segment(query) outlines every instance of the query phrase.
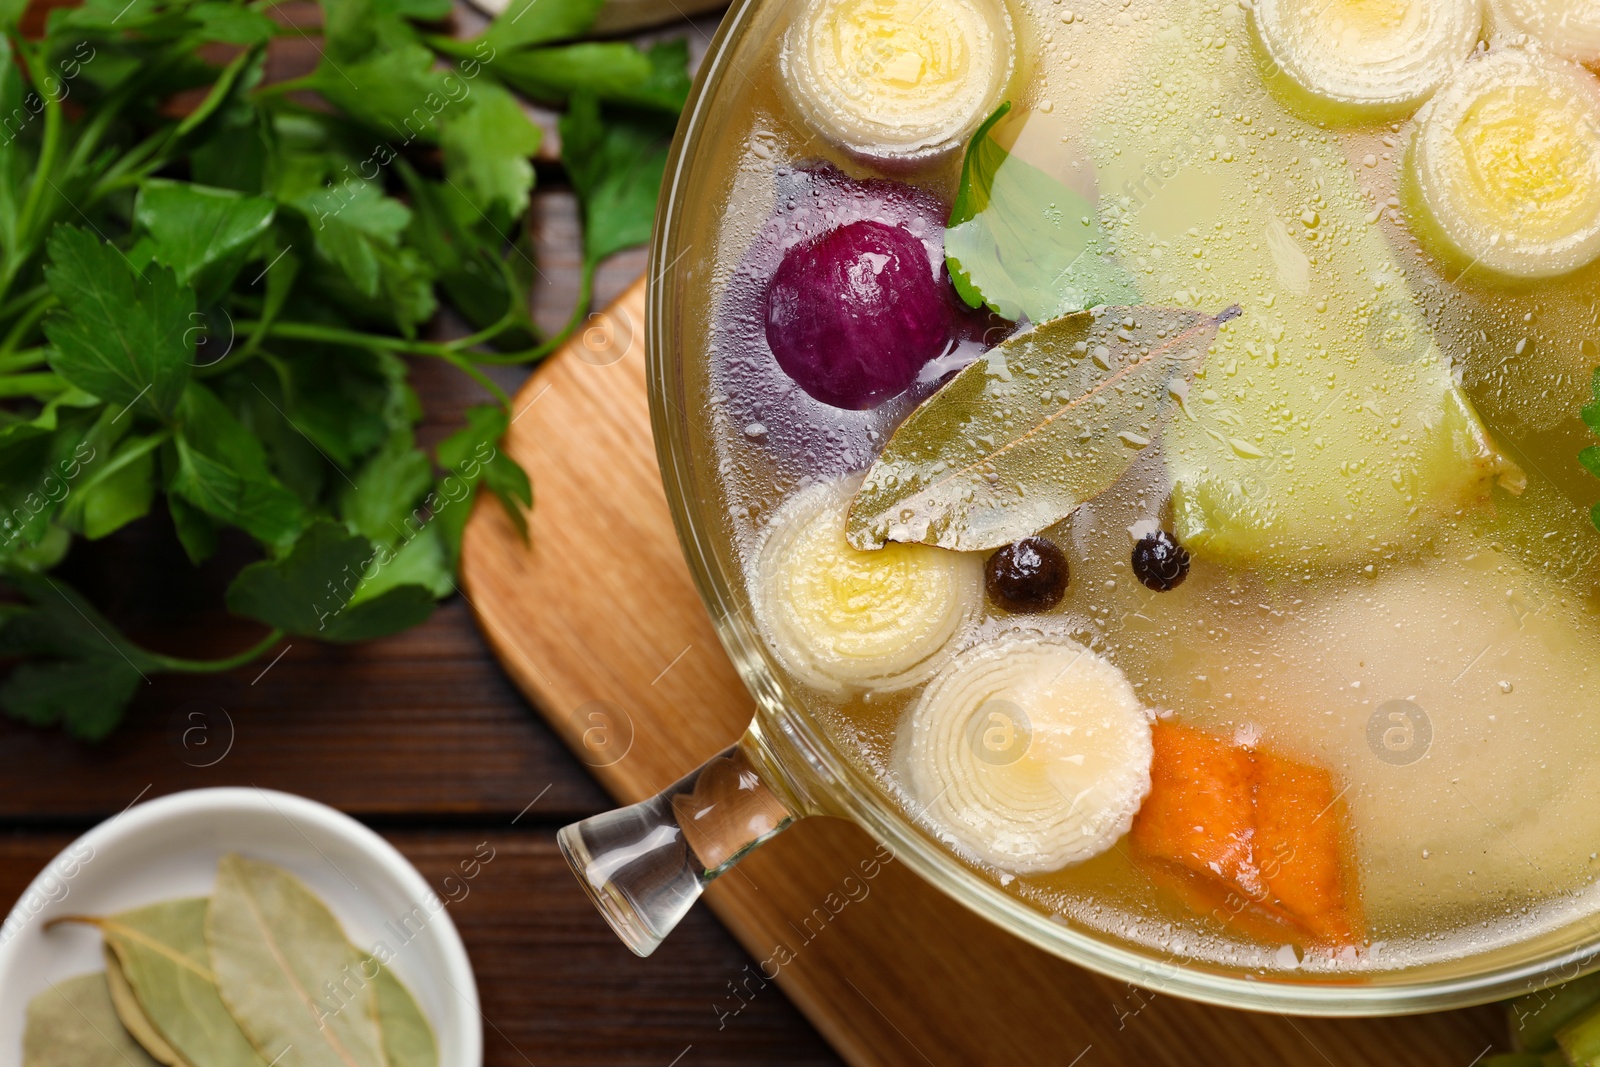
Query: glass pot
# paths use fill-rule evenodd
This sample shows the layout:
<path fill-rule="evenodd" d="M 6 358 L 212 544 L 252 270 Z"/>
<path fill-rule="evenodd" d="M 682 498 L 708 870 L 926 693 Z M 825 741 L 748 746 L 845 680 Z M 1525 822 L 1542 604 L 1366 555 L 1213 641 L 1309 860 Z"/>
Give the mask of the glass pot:
<path fill-rule="evenodd" d="M 705 434 L 703 346 L 716 245 L 724 217 L 737 207 L 732 186 L 743 138 L 728 136 L 730 112 L 756 84 L 744 72 L 765 61 L 786 17 L 784 0 L 738 0 L 727 15 L 709 50 L 678 128 L 661 195 L 650 266 L 648 342 L 652 422 L 664 483 L 686 558 L 725 648 L 755 700 L 751 727 L 735 744 L 654 798 L 568 826 L 558 836 L 563 852 L 594 902 L 621 939 L 641 957 L 653 951 L 713 879 L 799 818 L 823 815 L 852 819 L 927 881 L 1009 934 L 1094 971 L 1166 993 L 1229 1007 L 1308 1015 L 1345 1016 L 1404 1014 L 1468 1006 L 1515 995 L 1600 968 L 1600 922 L 1588 921 L 1470 956 L 1411 968 L 1336 976 L 1259 973 L 1188 960 L 1050 916 L 996 886 L 939 845 L 927 830 L 892 803 L 831 741 L 779 678 L 753 625 L 739 567 L 718 527 L 715 457 Z"/>

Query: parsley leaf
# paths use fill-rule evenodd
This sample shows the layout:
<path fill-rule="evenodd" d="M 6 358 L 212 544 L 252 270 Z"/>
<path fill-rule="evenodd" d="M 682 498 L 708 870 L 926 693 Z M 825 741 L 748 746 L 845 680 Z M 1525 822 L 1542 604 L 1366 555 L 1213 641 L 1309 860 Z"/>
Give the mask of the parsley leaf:
<path fill-rule="evenodd" d="M 498 447 L 509 421 L 504 406 L 476 407 L 431 456 L 415 443 L 422 408 L 409 377 L 419 358 L 460 369 L 507 401 L 481 364 L 529 362 L 552 350 L 587 311 L 597 262 L 648 237 L 674 119 L 689 92 L 688 47 L 681 39 L 642 48 L 620 40 L 582 41 L 607 0 L 519 0 L 475 40 L 450 40 L 413 21 L 446 19 L 450 0 L 322 0 L 322 62 L 307 76 L 269 82 L 266 47 L 286 31 L 263 5 L 224 0 L 94 0 L 32 13 L 0 0 L 15 46 L 0 56 L 0 113 L 10 116 L 0 139 L 0 399 L 0 581 L 24 602 L 0 599 L 0 657 L 20 658 L 0 686 L 0 704 L 10 715 L 96 739 L 111 729 L 143 676 L 229 670 L 270 650 L 280 631 L 230 658 L 198 663 L 139 650 L 70 589 L 46 575 L 77 541 L 104 538 L 164 506 L 183 551 L 196 563 L 214 556 L 222 530 L 233 526 L 262 545 L 268 558 L 239 572 L 227 601 L 243 614 L 326 642 L 364 640 L 417 624 L 454 588 L 462 531 L 479 489 L 492 493 L 523 532 L 534 490 L 524 470 Z M 565 106 L 563 164 L 583 205 L 582 297 L 566 331 L 543 338 L 530 315 L 534 271 L 529 221 L 541 129 L 525 113 L 526 96 Z M 470 343 L 451 339 L 450 327 L 417 339 L 441 305 L 476 332 Z"/>
<path fill-rule="evenodd" d="M 411 219 L 411 211 L 398 200 L 385 196 L 375 183 L 353 178 L 296 200 L 310 225 L 317 250 L 340 269 L 362 296 L 386 299 L 397 323 L 406 331 L 431 316 L 436 306 L 432 292 L 432 271 L 415 249 L 402 246 L 401 238 Z"/>
<path fill-rule="evenodd" d="M 134 406 L 163 418 L 172 414 L 183 394 L 193 356 L 194 295 L 169 268 L 151 266 L 140 275 L 121 251 L 82 229 L 62 225 L 49 240 L 50 265 L 44 270 L 50 289 L 62 306 L 46 320 L 44 330 L 54 348 L 49 364 L 62 378 L 112 404 Z"/>
<path fill-rule="evenodd" d="M 398 145 L 418 139 L 430 144 L 438 138 L 438 117 L 447 107 L 458 106 L 468 91 L 462 81 L 435 69 L 435 54 L 420 44 L 408 43 L 391 50 L 377 51 L 365 58 L 337 63 L 326 57 L 313 76 L 312 86 L 328 101 Z"/>
<path fill-rule="evenodd" d="M 181 283 L 195 285 L 201 294 L 201 303 L 211 303 L 227 288 L 275 217 L 276 206 L 271 200 L 184 182 L 156 179 L 143 183 L 134 206 L 134 220 L 152 236 L 154 260 L 174 269 Z"/>
<path fill-rule="evenodd" d="M 1592 382 L 1592 394 L 1595 400 L 1581 409 L 1582 420 L 1592 433 L 1600 436 L 1600 367 L 1594 371 Z M 1595 477 L 1600 478 L 1600 446 L 1590 446 L 1582 451 L 1579 456 L 1580 462 Z M 1590 517 L 1596 528 L 1600 530 L 1600 503 L 1591 508 Z"/>
<path fill-rule="evenodd" d="M 352 606 L 352 601 L 365 573 L 379 561 L 372 543 L 329 520 L 320 520 L 307 529 L 284 558 L 249 565 L 235 578 L 226 595 L 229 610 L 291 633 L 333 641 L 360 641 L 406 629 L 424 620 L 433 609 L 434 593 L 418 586 L 398 586 L 370 600 Z"/>
<path fill-rule="evenodd" d="M 443 129 L 441 140 L 447 173 L 454 184 L 468 195 L 480 211 L 497 222 L 520 216 L 527 209 L 535 177 L 530 158 L 539 148 L 541 133 L 510 94 L 494 85 L 479 85 L 464 110 L 455 113 Z"/>
<path fill-rule="evenodd" d="M 565 104 L 576 92 L 587 92 L 604 101 L 664 110 L 676 114 L 686 101 L 690 88 L 687 42 L 682 38 L 658 43 L 647 51 L 625 42 L 587 42 L 512 52 L 499 58 L 492 68 L 495 75 L 512 87 L 534 99 Z"/>
<path fill-rule="evenodd" d="M 473 492 L 480 483 L 486 484 L 495 495 L 516 527 L 526 536 L 526 521 L 522 509 L 532 506 L 532 489 L 526 474 L 516 462 L 499 450 L 498 444 L 509 428 L 508 417 L 503 409 L 493 406 L 480 406 L 467 410 L 467 426 L 439 444 L 436 454 L 439 464 L 448 471 L 439 481 L 434 500 L 434 522 L 440 526 L 444 546 L 453 567 L 457 559 Z"/>
<path fill-rule="evenodd" d="M 293 541 L 307 520 L 300 500 L 270 473 L 262 444 L 211 391 L 198 383 L 189 384 L 178 417 L 177 468 L 169 487 L 205 514 L 225 524 L 241 528 L 266 545 L 280 545 Z"/>
<path fill-rule="evenodd" d="M 77 592 L 49 576 L 13 572 L 6 574 L 6 582 L 33 602 L 28 606 L 8 605 L 0 618 L 0 656 L 26 655 L 34 658 L 16 667 L 0 688 L 0 706 L 11 716 L 35 725 L 63 725 L 74 735 L 87 740 L 101 739 L 117 724 L 123 706 L 146 675 L 158 669 L 155 659 L 122 638 L 114 626 Z"/>
<path fill-rule="evenodd" d="M 563 158 L 583 206 L 585 258 L 590 265 L 620 250 L 650 241 L 655 203 L 662 183 L 674 122 L 644 113 L 606 114 L 603 118 L 599 101 L 592 93 L 577 93 L 560 124 L 563 147 Z"/>
<path fill-rule="evenodd" d="M 405 531 L 405 522 L 433 481 L 431 465 L 427 456 L 416 448 L 411 430 L 407 429 L 391 436 L 385 444 L 360 470 L 341 495 L 341 513 L 347 523 L 376 544 L 393 545 Z"/>
<path fill-rule="evenodd" d="M 1005 318 L 1040 323 L 1102 304 L 1139 304 L 1138 294 L 1126 272 L 1100 255 L 1105 243 L 1095 205 L 1054 178 L 1007 152 L 991 136 L 995 127 L 1011 110 L 1007 101 L 973 135 L 964 160 L 960 186 L 945 235 L 946 256 L 952 280 L 964 300 L 974 308 L 985 306 Z"/>
<path fill-rule="evenodd" d="M 497 52 L 579 37 L 589 30 L 604 4 L 604 0 L 512 0 L 503 13 L 497 17 L 481 39 Z"/>

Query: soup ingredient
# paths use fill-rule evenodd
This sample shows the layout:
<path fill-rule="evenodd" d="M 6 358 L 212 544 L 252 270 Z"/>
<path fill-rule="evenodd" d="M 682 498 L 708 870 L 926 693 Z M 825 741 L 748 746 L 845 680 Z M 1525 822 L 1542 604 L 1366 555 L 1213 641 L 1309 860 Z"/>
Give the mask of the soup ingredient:
<path fill-rule="evenodd" d="M 1148 858 L 1169 862 L 1260 895 L 1261 879 L 1252 854 L 1255 822 L 1251 757 L 1245 749 L 1204 733 L 1171 722 L 1158 722 L 1153 730 L 1152 790 L 1133 825 L 1133 844 Z"/>
<path fill-rule="evenodd" d="M 1530 35 L 1547 50 L 1579 63 L 1590 65 L 1600 62 L 1600 5 L 1591 0 L 1491 0 L 1491 10 L 1507 24 L 1507 28 Z"/>
<path fill-rule="evenodd" d="M 1020 627 L 1004 630 L 956 656 L 928 686 L 906 719 L 905 782 L 943 840 L 980 861 L 1019 875 L 1052 871 L 1082 862 L 1109 849 L 1127 831 L 1150 786 L 1150 718 L 1127 679 L 1115 665 L 1071 639 L 1042 630 Z"/>
<path fill-rule="evenodd" d="M 1600 435 L 1600 368 L 1596 368 L 1591 379 L 1591 389 L 1594 400 L 1581 409 L 1581 417 L 1584 423 L 1592 433 Z M 1600 446 L 1589 446 L 1580 452 L 1579 458 L 1584 468 L 1596 477 L 1600 477 Z M 1595 504 L 1590 511 L 1591 523 L 1600 530 L 1600 504 Z"/>
<path fill-rule="evenodd" d="M 1479 535 L 1435 530 L 1436 548 L 1416 559 L 1324 586 L 1301 606 L 1298 583 L 1258 601 L 1233 591 L 1231 576 L 1196 569 L 1183 595 L 1204 597 L 1209 609 L 1201 625 L 1187 625 L 1151 652 L 1158 665 L 1125 651 L 1123 660 L 1136 677 L 1153 678 L 1147 700 L 1182 710 L 1186 723 L 1224 735 L 1243 730 L 1340 772 L 1360 863 L 1364 910 L 1380 927 L 1401 935 L 1433 928 L 1443 915 L 1476 924 L 1486 901 L 1514 902 L 1560 921 L 1588 913 L 1595 899 L 1585 890 L 1600 825 L 1585 782 L 1600 758 L 1600 734 L 1589 710 L 1600 706 L 1600 640 L 1581 596 L 1548 575 L 1591 562 L 1593 532 L 1575 508 L 1527 517 L 1541 556 L 1531 567 L 1491 544 L 1509 538 L 1507 523 L 1526 503 L 1516 499 Z M 1540 533 L 1555 530 L 1572 549 L 1572 558 L 1554 557 Z"/>
<path fill-rule="evenodd" d="M 846 224 L 787 251 L 766 294 L 765 335 L 773 355 L 786 374 L 817 400 L 842 409 L 869 409 L 906 390 L 926 363 L 942 354 L 951 341 L 947 285 L 920 240 L 902 228 L 867 219 Z"/>
<path fill-rule="evenodd" d="M 1182 584 L 1187 577 L 1190 565 L 1190 555 L 1169 532 L 1162 530 L 1142 537 L 1134 546 L 1131 563 L 1134 575 L 1145 586 L 1158 592 L 1168 592 Z"/>
<path fill-rule="evenodd" d="M 1252 7 L 1257 38 L 1268 60 L 1268 84 L 1275 89 L 1287 77 L 1298 91 L 1286 95 L 1312 118 L 1374 121 L 1410 113 L 1436 91 L 1473 51 L 1480 37 L 1482 14 L 1478 0 L 1325 0 L 1311 4 L 1300 0 L 1261 0 Z"/>
<path fill-rule="evenodd" d="M 281 1060 L 293 1034 L 304 1040 L 316 1029 L 322 1040 L 297 1044 L 297 1062 L 310 1066 L 438 1067 L 438 1048 L 430 1025 L 409 990 L 382 964 L 383 945 L 367 956 L 348 942 L 327 907 L 286 870 L 228 855 L 219 865 L 217 897 L 169 900 L 103 918 L 64 915 L 47 924 L 87 923 L 103 934 L 108 995 L 123 1025 L 153 1058 L 172 1067 L 264 1067 L 269 1049 Z M 381 1042 L 384 1060 L 366 1059 L 373 1035 Z M 219 904 L 224 910 L 220 931 L 212 918 Z M 347 1026 L 334 1027 L 331 1020 L 348 1013 Z M 226 997 L 218 979 L 234 991 Z"/>
<path fill-rule="evenodd" d="M 146 1016 L 113 951 L 107 946 L 102 946 L 102 954 L 106 969 L 105 978 L 109 994 L 118 1018 L 133 1038 L 152 1057 L 168 1067 L 185 1067 L 181 1057 L 160 1034 Z"/>
<path fill-rule="evenodd" d="M 365 962 L 377 970 L 374 986 L 383 1044 L 389 1067 L 439 1067 L 438 1047 L 431 1025 L 410 991 L 390 970 L 374 957 L 368 957 Z"/>
<path fill-rule="evenodd" d="M 1572 63 L 1533 51 L 1507 47 L 1467 64 L 1418 116 L 1409 174 L 1419 231 L 1464 271 L 1480 267 L 1514 278 L 1531 279 L 1566 274 L 1600 257 L 1600 84 L 1593 75 Z"/>
<path fill-rule="evenodd" d="M 1306 126 L 1268 92 L 1253 64 L 1241 60 L 1251 33 L 1243 7 L 1173 4 L 1170 41 L 1213 42 L 1212 47 L 1170 47 L 1154 41 L 1097 121 L 1094 157 L 1108 234 L 1139 283 L 1144 300 L 1200 307 L 1243 306 L 1240 318 L 1224 328 L 1184 405 L 1184 417 L 1171 420 L 1160 449 L 1174 488 L 1172 532 L 1196 558 L 1302 574 L 1370 562 L 1414 545 L 1418 534 L 1488 500 L 1497 477 L 1516 485 L 1515 468 L 1497 449 L 1452 374 L 1388 239 L 1371 220 L 1374 208 L 1338 137 Z M 1381 343 L 1390 313 L 1418 322 L 1417 344 L 1397 353 Z"/>
<path fill-rule="evenodd" d="M 1600 974 L 1592 974 L 1551 988 L 1526 994 L 1506 1003 L 1508 1027 L 1518 1047 L 1532 1053 L 1542 1053 L 1556 1049 L 1556 1034 L 1566 1025 L 1591 1012 L 1600 1002 Z"/>
<path fill-rule="evenodd" d="M 370 978 L 362 976 L 363 955 L 348 942 L 337 920 L 314 894 L 285 870 L 230 854 L 220 861 L 216 885 L 205 923 L 216 981 L 224 1003 L 257 1048 L 277 1054 L 291 1045 L 307 1067 L 385 1067 L 375 993 Z M 330 1012 L 316 999 L 328 980 L 339 990 L 341 1010 Z"/>
<path fill-rule="evenodd" d="M 1154 439 L 1203 359 L 1218 327 L 1238 312 L 1214 316 L 1187 309 L 1104 307 L 1049 322 L 994 348 L 953 378 L 900 425 L 869 472 L 850 510 L 849 542 L 865 550 L 891 541 L 925 543 L 968 553 L 993 549 L 1048 528 L 1109 487 Z"/>
<path fill-rule="evenodd" d="M 1177 866 L 1238 896 L 1217 916 L 1228 922 L 1248 907 L 1292 925 L 1320 944 L 1354 944 L 1360 924 L 1338 804 L 1340 795 L 1327 771 L 1264 749 L 1248 749 L 1169 720 L 1155 725 L 1151 793 L 1133 824 L 1131 842 L 1142 859 Z"/>
<path fill-rule="evenodd" d="M 885 179 L 853 180 L 828 163 L 779 167 L 769 178 L 765 169 L 755 169 L 747 181 L 753 198 L 772 198 L 771 212 L 739 259 L 709 316 L 708 348 L 720 355 L 712 363 L 715 390 L 726 398 L 721 407 L 736 434 L 757 426 L 762 453 L 779 461 L 781 480 L 792 482 L 804 477 L 840 477 L 866 468 L 902 417 L 937 386 L 938 370 L 946 360 L 934 361 L 905 393 L 870 410 L 844 409 L 820 402 L 795 384 L 775 358 L 767 339 L 768 291 L 788 253 L 853 223 L 868 221 L 903 230 L 921 241 L 947 307 L 937 313 L 949 330 L 952 370 L 967 353 L 994 343 L 1007 329 L 982 342 L 992 325 L 987 314 L 970 310 L 943 276 L 943 227 L 950 205 L 917 187 Z"/>
<path fill-rule="evenodd" d="M 844 538 L 845 516 L 855 479 L 814 486 L 792 498 L 774 518 L 751 578 L 750 592 L 758 623 L 771 649 L 787 669 L 805 683 L 824 691 L 901 689 L 925 681 L 947 660 L 951 640 L 981 610 L 981 558 L 914 545 L 891 545 L 879 551 L 859 551 Z"/>
<path fill-rule="evenodd" d="M 795 107 L 811 126 L 845 148 L 872 157 L 916 157 L 951 149 L 994 105 L 1010 78 L 1013 64 L 1011 20 L 1003 0 L 803 0 L 794 16 L 779 59 L 783 82 Z"/>
<path fill-rule="evenodd" d="M 945 249 L 950 276 L 963 299 L 974 308 L 985 306 L 1006 319 L 1041 323 L 1097 305 L 1137 303 L 1137 289 L 1117 260 L 1108 254 L 1096 206 L 1076 191 L 1000 146 L 993 133 L 1012 108 L 1007 101 L 974 133 L 965 156 L 960 185 L 945 235 Z"/>
<path fill-rule="evenodd" d="M 264 1063 L 219 996 L 205 935 L 208 900 L 202 897 L 168 901 L 98 919 L 80 919 L 97 927 L 114 957 L 122 977 L 135 996 L 142 1015 L 181 1059 L 193 1067 L 231 1067 Z"/>
<path fill-rule="evenodd" d="M 1600 1013 L 1592 1010 L 1578 1017 L 1557 1032 L 1556 1043 L 1566 1063 L 1575 1067 L 1590 1067 L 1600 1061 Z"/>
<path fill-rule="evenodd" d="M 138 1045 L 118 1021 L 103 974 L 93 973 L 54 983 L 28 1003 L 22 1043 L 22 1067 L 158 1067 L 157 1063 Z"/>
<path fill-rule="evenodd" d="M 1064 596 L 1070 579 L 1068 559 L 1055 543 L 1044 537 L 1029 537 L 1002 548 L 989 558 L 985 567 L 985 584 L 990 601 L 1006 612 L 1022 614 L 1047 612 L 1057 606 Z"/>

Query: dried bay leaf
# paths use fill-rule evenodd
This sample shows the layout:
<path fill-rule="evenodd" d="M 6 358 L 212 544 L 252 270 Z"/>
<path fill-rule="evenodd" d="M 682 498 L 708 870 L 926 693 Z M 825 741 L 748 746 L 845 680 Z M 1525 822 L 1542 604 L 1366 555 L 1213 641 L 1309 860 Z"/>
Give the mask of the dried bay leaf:
<path fill-rule="evenodd" d="M 954 377 L 901 423 L 868 473 L 853 502 L 846 530 L 851 545 L 868 551 L 889 541 L 919 543 L 960 551 L 991 550 L 1048 528 L 1109 487 L 1152 441 L 1200 364 L 1218 327 L 1238 314 L 1235 308 L 1216 316 L 1179 308 L 1103 307 L 1053 320 L 996 347 Z"/>
<path fill-rule="evenodd" d="M 118 1017 L 127 1030 L 151 1057 L 167 1067 L 190 1067 L 160 1034 L 144 1013 L 114 951 L 107 945 L 102 948 L 106 969 L 105 976 L 112 1003 Z"/>
<path fill-rule="evenodd" d="M 54 983 L 51 988 L 35 996 L 28 1004 L 23 1039 L 22 1067 L 159 1067 L 118 1021 L 104 974 L 93 973 Z"/>
<path fill-rule="evenodd" d="M 378 1018 L 382 1033 L 383 1048 L 390 1067 L 438 1067 L 437 1043 L 431 1025 L 408 989 L 389 969 L 369 957 L 372 964 L 378 968 L 374 985 Z"/>
<path fill-rule="evenodd" d="M 294 876 L 275 866 L 228 854 L 219 864 L 216 886 L 206 921 L 206 933 L 219 991 L 225 1004 L 256 1047 L 277 1057 L 292 1046 L 294 1067 L 387 1067 L 378 1023 L 374 982 L 361 978 L 361 965 L 368 957 L 349 944 L 336 918 L 316 896 Z"/>
<path fill-rule="evenodd" d="M 266 1063 L 230 1014 L 219 995 L 204 933 L 208 902 L 202 897 L 167 901 L 100 918 L 70 918 L 64 921 L 85 921 L 98 928 L 133 993 L 143 1018 L 152 1026 L 170 1051 L 187 1067 L 263 1067 Z M 162 1049 L 153 1050 L 160 1060 Z"/>

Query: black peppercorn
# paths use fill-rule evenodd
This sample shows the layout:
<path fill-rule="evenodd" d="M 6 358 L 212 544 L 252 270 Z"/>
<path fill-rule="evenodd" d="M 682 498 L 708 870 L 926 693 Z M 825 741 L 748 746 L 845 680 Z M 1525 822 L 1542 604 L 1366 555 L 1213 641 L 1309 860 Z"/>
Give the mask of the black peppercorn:
<path fill-rule="evenodd" d="M 1063 598 L 1070 579 L 1068 560 L 1053 542 L 1041 537 L 1030 537 L 1002 548 L 989 559 L 986 566 L 986 590 L 991 601 L 1005 611 L 1020 614 L 1045 612 L 1055 607 Z"/>
<path fill-rule="evenodd" d="M 1182 584 L 1189 572 L 1190 555 L 1171 534 L 1165 531 L 1159 531 L 1141 539 L 1132 550 L 1132 566 L 1134 574 L 1142 584 L 1158 592 L 1167 592 Z"/>

